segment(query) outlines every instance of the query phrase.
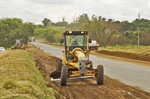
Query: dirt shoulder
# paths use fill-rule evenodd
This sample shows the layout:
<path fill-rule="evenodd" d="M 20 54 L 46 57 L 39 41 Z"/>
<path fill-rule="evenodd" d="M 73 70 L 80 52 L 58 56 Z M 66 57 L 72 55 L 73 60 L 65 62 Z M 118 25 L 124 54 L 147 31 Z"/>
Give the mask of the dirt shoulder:
<path fill-rule="evenodd" d="M 60 94 L 62 94 L 64 99 L 138 99 L 149 99 L 150 95 L 150 92 L 146 92 L 137 87 L 134 87 L 126 85 L 114 79 L 112 79 L 106 76 L 104 78 L 104 85 L 100 86 L 98 86 L 96 85 L 96 81 L 94 78 L 86 79 L 76 79 L 68 80 L 68 85 L 64 87 L 60 86 L 60 81 L 50 81 L 50 76 L 49 76 L 52 72 L 56 70 L 57 60 L 58 62 L 59 58 L 54 57 L 49 54 L 44 52 L 39 49 L 34 47 L 29 47 L 28 50 L 33 52 L 38 60 L 39 66 L 40 69 L 44 72 L 45 72 L 44 78 L 45 78 L 47 82 L 49 82 L 47 86 L 55 88 Z"/>
<path fill-rule="evenodd" d="M 129 53 L 125 52 L 111 51 L 104 50 L 100 50 L 98 51 L 94 51 L 97 53 L 108 55 L 120 57 L 131 59 L 139 60 L 143 61 L 147 61 L 150 62 L 150 54 L 141 55 L 137 54 Z"/>
<path fill-rule="evenodd" d="M 94 52 L 96 51 L 91 51 L 90 53 L 102 58 L 105 58 L 113 60 L 117 60 L 121 61 L 128 62 L 141 65 L 141 66 L 145 65 L 144 66 L 150 66 L 149 63 L 150 65 L 150 62 L 147 61 L 137 60 L 129 58 L 125 58 L 116 56 L 109 55 L 98 53 Z"/>

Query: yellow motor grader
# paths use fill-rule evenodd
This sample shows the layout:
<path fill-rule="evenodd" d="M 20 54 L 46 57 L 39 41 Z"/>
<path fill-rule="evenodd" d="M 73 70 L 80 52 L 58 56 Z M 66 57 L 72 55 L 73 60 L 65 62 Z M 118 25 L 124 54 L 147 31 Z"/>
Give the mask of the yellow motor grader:
<path fill-rule="evenodd" d="M 25 45 L 23 41 L 23 39 L 16 39 L 16 43 L 15 44 L 14 49 L 25 49 Z"/>
<path fill-rule="evenodd" d="M 63 34 L 64 38 L 59 41 L 62 43 L 64 43 L 65 50 L 63 51 L 64 53 L 64 58 L 60 61 L 58 61 L 57 70 L 51 73 L 50 76 L 52 79 L 56 79 L 60 78 L 60 85 L 62 86 L 66 86 L 67 84 L 67 79 L 71 78 L 82 77 L 95 77 L 97 81 L 97 85 L 102 85 L 103 83 L 103 77 L 104 73 L 103 71 L 103 67 L 102 65 L 98 65 L 96 70 L 93 67 L 93 65 L 91 60 L 89 60 L 89 44 L 91 41 L 88 36 L 88 32 L 86 31 L 65 31 Z"/>

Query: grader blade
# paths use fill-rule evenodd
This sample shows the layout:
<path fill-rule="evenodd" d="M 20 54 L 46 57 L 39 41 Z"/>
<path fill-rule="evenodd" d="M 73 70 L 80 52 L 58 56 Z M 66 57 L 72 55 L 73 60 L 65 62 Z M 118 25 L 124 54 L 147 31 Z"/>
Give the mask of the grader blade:
<path fill-rule="evenodd" d="M 91 78 L 95 78 L 95 76 L 82 76 L 78 77 L 73 77 L 68 79 L 84 79 Z M 60 81 L 62 79 L 58 78 L 53 79 L 55 78 L 50 78 L 51 81 Z"/>

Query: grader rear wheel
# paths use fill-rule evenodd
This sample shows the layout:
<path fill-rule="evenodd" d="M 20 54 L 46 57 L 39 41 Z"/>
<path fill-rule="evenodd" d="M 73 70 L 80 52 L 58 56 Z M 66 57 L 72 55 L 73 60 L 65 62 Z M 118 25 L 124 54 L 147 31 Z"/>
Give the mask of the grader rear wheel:
<path fill-rule="evenodd" d="M 61 86 L 66 86 L 67 85 L 68 73 L 68 67 L 66 66 L 62 66 L 61 73 Z"/>
<path fill-rule="evenodd" d="M 103 85 L 103 78 L 104 74 L 103 67 L 102 65 L 98 65 L 97 70 L 96 81 L 97 79 L 97 85 Z"/>

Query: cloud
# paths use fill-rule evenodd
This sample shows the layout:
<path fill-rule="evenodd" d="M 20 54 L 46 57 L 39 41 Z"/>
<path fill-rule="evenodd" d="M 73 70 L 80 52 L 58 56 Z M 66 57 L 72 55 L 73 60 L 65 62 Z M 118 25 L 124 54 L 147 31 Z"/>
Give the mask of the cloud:
<path fill-rule="evenodd" d="M 17 17 L 21 18 L 25 21 L 30 21 L 36 23 L 41 23 L 41 22 L 44 18 L 48 18 L 55 22 L 61 21 L 62 17 L 65 17 L 66 21 L 70 21 L 69 22 L 73 21 L 73 19 L 80 15 L 84 13 L 87 13 L 91 18 L 92 14 L 94 14 L 98 16 L 102 16 L 108 19 L 109 18 L 111 18 L 117 20 L 127 20 L 131 21 L 138 17 L 137 16 L 138 12 L 142 13 L 141 14 L 141 17 L 145 18 L 150 19 L 150 0 L 125 0 L 80 0 L 6 0 L 2 0 L 0 1 L 1 5 L 0 16 L 3 17 Z"/>

